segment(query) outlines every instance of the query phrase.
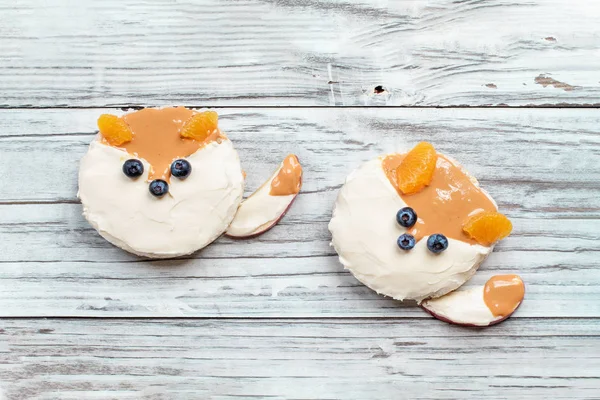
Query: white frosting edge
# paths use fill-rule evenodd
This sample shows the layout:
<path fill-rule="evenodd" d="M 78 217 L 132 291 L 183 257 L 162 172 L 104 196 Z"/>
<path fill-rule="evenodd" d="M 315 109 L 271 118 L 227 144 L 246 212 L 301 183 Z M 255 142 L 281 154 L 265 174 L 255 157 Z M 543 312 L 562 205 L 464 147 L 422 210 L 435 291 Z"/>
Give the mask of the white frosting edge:
<path fill-rule="evenodd" d="M 242 202 L 232 222 L 226 232 L 226 234 L 234 237 L 246 237 L 259 234 L 271 228 L 282 216 L 287 210 L 297 195 L 297 194 L 278 196 L 270 195 L 271 183 L 277 176 L 283 165 L 282 163 L 275 173 L 256 191 L 250 196 Z"/>
<path fill-rule="evenodd" d="M 232 221 L 243 196 L 244 180 L 238 155 L 229 139 L 224 139 L 220 142 L 211 142 L 186 158 L 192 165 L 192 173 L 184 182 L 172 177 L 169 192 L 164 198 L 156 199 L 148 191 L 149 164 L 144 160 L 140 159 L 144 165 L 144 175 L 133 181 L 122 173 L 122 162 L 133 157 L 125 151 L 101 143 L 98 136 L 91 144 L 80 165 L 78 197 L 82 200 L 84 216 L 102 237 L 117 246 L 136 255 L 153 258 L 168 258 L 191 254 L 209 244 L 221 235 Z M 136 242 L 136 235 L 148 237 L 147 243 Z"/>
<path fill-rule="evenodd" d="M 344 268 L 349 270 L 357 279 L 378 293 L 386 295 L 398 300 L 410 299 L 419 302 L 425 299 L 439 297 L 458 288 L 472 277 L 480 265 L 493 250 L 493 246 L 473 245 L 449 238 L 449 249 L 439 255 L 433 255 L 426 247 L 427 236 L 420 240 L 412 250 L 405 252 L 397 248 L 392 249 L 398 236 L 408 230 L 396 224 L 394 216 L 398 209 L 407 206 L 388 180 L 382 167 L 383 156 L 364 164 L 348 176 L 337 197 L 329 227 L 332 237 L 331 244 L 335 249 Z M 362 203 L 363 207 L 352 206 L 352 203 Z M 451 162 L 460 167 L 454 160 L 448 158 Z M 375 238 L 382 238 L 380 245 Z M 476 185 L 476 180 L 468 175 Z M 492 201 L 488 193 L 483 191 Z"/>
<path fill-rule="evenodd" d="M 484 298 L 484 286 L 478 286 L 462 290 L 458 290 L 450 293 L 438 298 L 426 300 L 421 305 L 437 316 L 454 323 L 468 325 L 483 326 L 487 326 L 503 318 L 502 316 L 495 317 L 485 303 Z"/>

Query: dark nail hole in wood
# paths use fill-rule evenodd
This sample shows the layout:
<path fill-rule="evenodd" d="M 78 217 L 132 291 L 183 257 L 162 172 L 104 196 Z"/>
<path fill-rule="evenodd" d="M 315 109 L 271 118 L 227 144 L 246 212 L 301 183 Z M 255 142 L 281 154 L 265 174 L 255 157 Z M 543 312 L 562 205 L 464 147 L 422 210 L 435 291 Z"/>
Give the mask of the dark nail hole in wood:
<path fill-rule="evenodd" d="M 382 87 L 384 86 L 379 85 L 374 88 L 374 93 L 379 94 L 383 93 L 386 90 Z"/>

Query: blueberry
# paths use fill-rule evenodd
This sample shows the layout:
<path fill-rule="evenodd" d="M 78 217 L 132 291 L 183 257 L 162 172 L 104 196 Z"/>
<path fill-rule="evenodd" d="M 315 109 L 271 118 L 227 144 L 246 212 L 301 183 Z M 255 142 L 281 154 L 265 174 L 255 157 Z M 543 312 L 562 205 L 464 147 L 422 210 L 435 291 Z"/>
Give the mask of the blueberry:
<path fill-rule="evenodd" d="M 398 224 L 404 227 L 409 228 L 415 224 L 417 220 L 417 214 L 412 208 L 408 207 L 404 207 L 399 210 L 396 217 Z"/>
<path fill-rule="evenodd" d="M 427 246 L 430 251 L 437 254 L 442 252 L 448 248 L 448 239 L 444 235 L 440 234 L 432 234 L 427 241 Z"/>
<path fill-rule="evenodd" d="M 149 186 L 149 190 L 151 194 L 157 197 L 161 197 L 168 193 L 169 187 L 167 182 L 163 180 L 157 179 L 151 182 Z"/>
<path fill-rule="evenodd" d="M 170 169 L 172 175 L 180 179 L 184 179 L 188 177 L 192 169 L 191 164 L 187 161 L 183 159 L 176 159 L 171 165 Z"/>
<path fill-rule="evenodd" d="M 415 246 L 416 242 L 415 238 L 412 235 L 408 234 L 403 234 L 398 237 L 397 242 L 398 246 L 403 250 L 409 250 L 413 248 Z"/>
<path fill-rule="evenodd" d="M 144 168 L 142 162 L 136 159 L 128 159 L 123 165 L 123 171 L 125 175 L 131 178 L 136 178 L 142 175 L 144 170 Z"/>

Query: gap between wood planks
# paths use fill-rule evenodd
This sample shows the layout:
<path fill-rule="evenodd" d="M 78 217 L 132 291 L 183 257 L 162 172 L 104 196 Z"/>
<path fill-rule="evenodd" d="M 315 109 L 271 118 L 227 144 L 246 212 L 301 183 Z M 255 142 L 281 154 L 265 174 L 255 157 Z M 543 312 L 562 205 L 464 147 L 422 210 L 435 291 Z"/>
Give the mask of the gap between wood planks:
<path fill-rule="evenodd" d="M 416 321 L 427 320 L 436 321 L 436 319 L 424 312 L 423 316 L 395 316 L 391 317 L 383 316 L 306 316 L 299 317 L 271 316 L 187 316 L 183 317 L 179 316 L 162 316 L 158 317 L 146 316 L 131 316 L 127 317 L 115 316 L 20 316 L 0 317 L 0 321 L 21 320 L 114 320 L 145 320 L 158 322 L 163 321 L 171 321 L 175 320 L 180 321 L 209 321 L 213 320 L 217 321 L 221 320 L 226 321 L 295 321 L 299 323 L 307 321 L 313 322 L 318 321 L 336 321 L 353 323 L 357 321 L 364 321 L 368 322 L 373 321 Z M 514 315 L 507 321 L 514 320 L 542 320 L 547 323 L 553 320 L 559 321 L 574 320 L 600 320 L 600 317 L 585 316 L 569 317 L 565 316 L 561 317 L 530 317 Z M 477 331 L 479 328 L 473 327 Z M 464 329 L 471 329 L 467 327 Z"/>
<path fill-rule="evenodd" d="M 294 106 L 286 105 L 281 106 L 273 105 L 257 105 L 239 106 L 241 105 L 230 106 L 206 104 L 171 104 L 121 105 L 117 104 L 113 105 L 70 106 L 0 106 L 0 110 L 59 110 L 63 109 L 67 110 L 112 109 L 120 109 L 123 111 L 131 111 L 146 108 L 154 108 L 170 106 L 181 106 L 192 109 L 208 108 L 221 109 L 596 109 L 600 108 L 600 103 L 577 104 L 571 103 L 546 104 L 534 105 L 509 105 L 505 104 L 495 105 L 450 105 L 446 106 L 442 105 L 431 106 L 423 105 L 402 105 L 396 106 L 378 105 L 358 106 L 353 105 L 347 106 L 310 105 L 298 105 Z"/>

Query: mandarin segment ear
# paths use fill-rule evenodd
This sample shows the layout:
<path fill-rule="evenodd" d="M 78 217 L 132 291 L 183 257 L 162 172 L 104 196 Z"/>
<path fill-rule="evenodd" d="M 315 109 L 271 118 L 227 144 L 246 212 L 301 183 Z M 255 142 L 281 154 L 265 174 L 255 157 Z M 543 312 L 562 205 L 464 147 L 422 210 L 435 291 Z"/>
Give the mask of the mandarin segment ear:
<path fill-rule="evenodd" d="M 115 146 L 119 146 L 131 141 L 133 138 L 133 133 L 123 118 L 118 117 L 110 114 L 102 114 L 99 118 L 97 123 L 100 133 L 109 144 Z"/>
<path fill-rule="evenodd" d="M 470 237 L 483 245 L 488 246 L 508 236 L 512 230 L 512 224 L 508 218 L 502 214 L 497 212 L 481 212 L 470 217 L 463 225 L 463 231 Z"/>
<path fill-rule="evenodd" d="M 180 137 L 191 139 L 202 142 L 208 138 L 214 131 L 218 129 L 218 114 L 213 111 L 206 111 L 193 115 L 184 125 L 180 131 Z"/>
<path fill-rule="evenodd" d="M 436 166 L 437 158 L 437 154 L 433 146 L 427 142 L 421 142 L 414 147 L 404 158 L 396 170 L 398 187 L 403 194 L 413 194 L 418 192 L 431 183 Z"/>

